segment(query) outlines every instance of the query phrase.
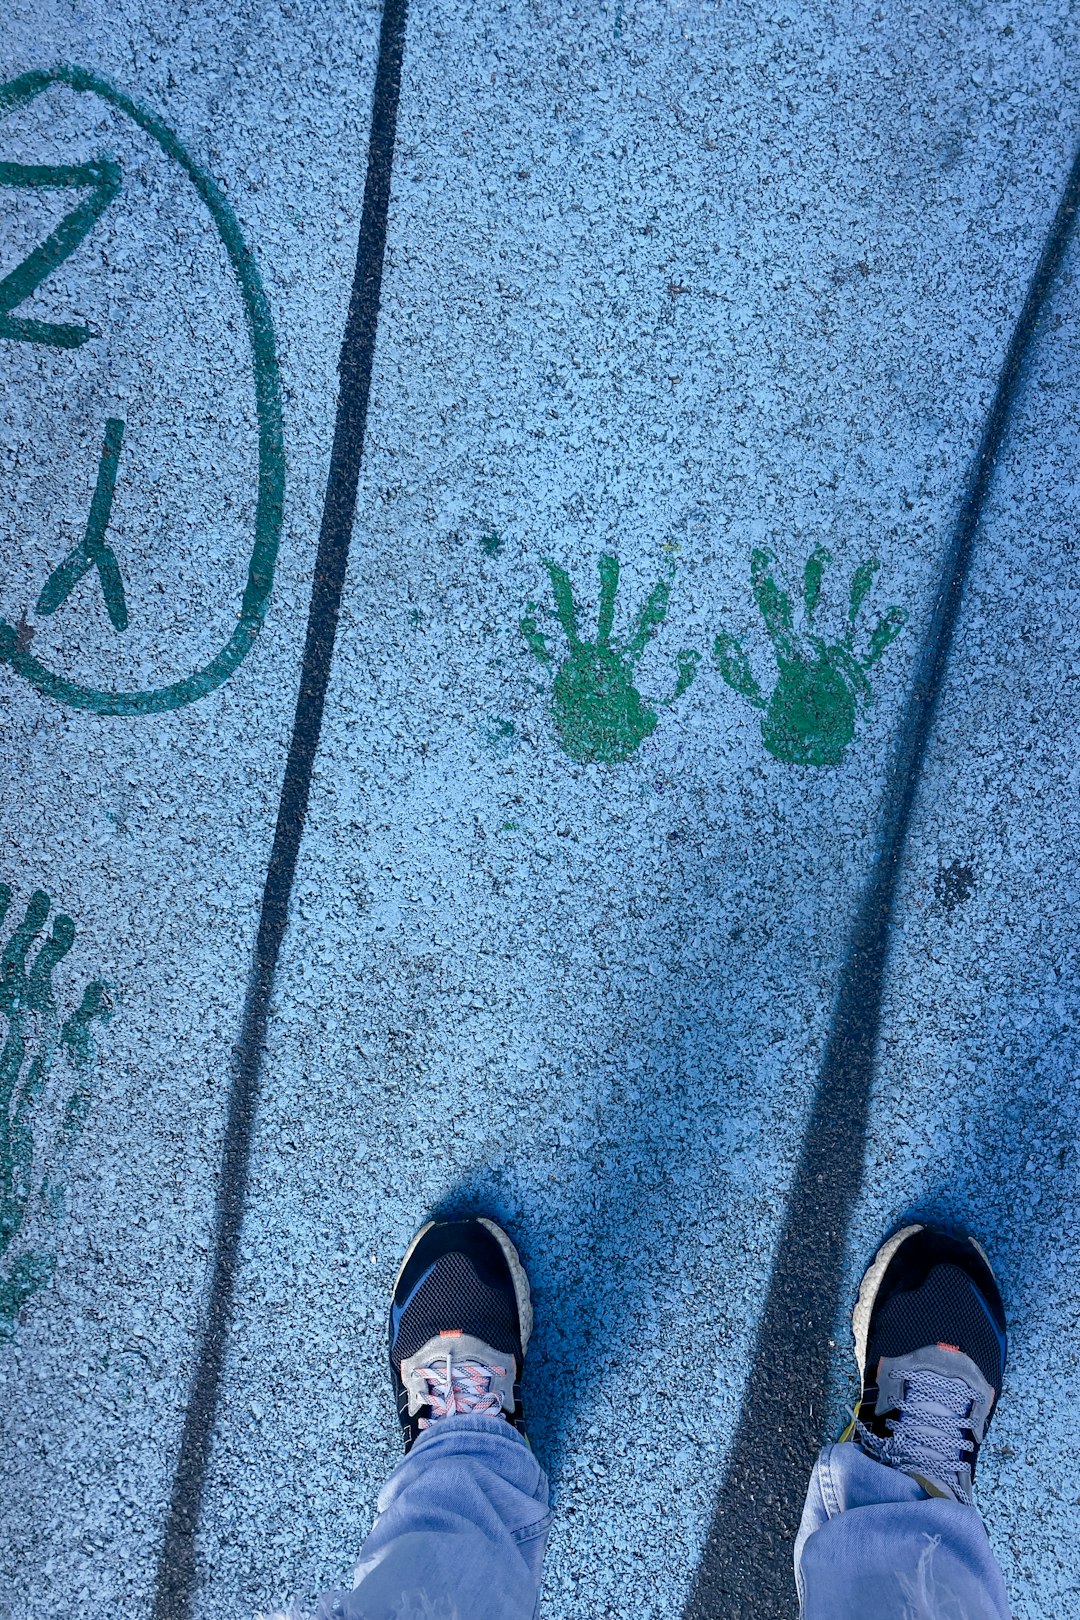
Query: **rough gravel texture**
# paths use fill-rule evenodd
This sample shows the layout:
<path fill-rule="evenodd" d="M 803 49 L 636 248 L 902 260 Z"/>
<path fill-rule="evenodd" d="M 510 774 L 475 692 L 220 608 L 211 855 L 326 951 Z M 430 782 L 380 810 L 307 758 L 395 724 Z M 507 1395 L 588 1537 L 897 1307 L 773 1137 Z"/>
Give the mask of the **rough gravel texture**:
<path fill-rule="evenodd" d="M 1009 5 L 416 4 L 409 19 L 373 396 L 345 603 L 267 1043 L 237 1304 L 201 1533 L 200 1620 L 250 1620 L 345 1579 L 398 1446 L 382 1359 L 385 1300 L 403 1245 L 432 1206 L 483 1201 L 519 1238 L 537 1297 L 529 1415 L 557 1502 L 541 1612 L 551 1620 L 669 1620 L 686 1599 L 731 1437 L 790 1176 L 830 1024 L 839 965 L 874 839 L 894 731 L 944 546 L 1005 350 L 1080 132 L 1075 8 L 1065 0 Z M 6 1487 L 0 1544 L 0 1615 L 147 1616 L 206 1271 L 230 1057 L 237 1038 L 296 691 L 363 188 L 379 10 L 355 4 L 14 2 L 2 32 L 3 78 L 63 60 L 92 68 L 161 116 L 224 190 L 256 258 L 274 319 L 284 404 L 287 503 L 277 575 L 263 632 L 231 680 L 200 701 L 159 716 L 102 718 L 41 695 L 0 663 L 3 871 L 19 914 L 37 887 L 77 926 L 55 984 L 66 1008 L 93 976 L 109 982 L 114 1014 L 95 1034 L 91 1110 L 55 1205 L 32 1216 L 58 1264 L 0 1349 Z M 884 1226 L 927 1205 L 970 1221 L 999 1265 L 1012 1323 L 1012 1372 L 980 1469 L 980 1498 L 1018 1620 L 1079 1612 L 1077 1416 L 1061 1381 L 1076 1334 L 1077 797 L 1079 244 L 1072 245 L 999 463 L 912 829 L 896 921 L 863 1198 L 849 1253 L 851 1291 Z M 243 586 L 254 502 L 254 406 L 242 313 L 217 240 L 182 179 L 112 112 L 60 90 L 0 125 L 0 159 L 59 165 L 114 151 L 131 180 L 83 245 L 18 313 L 93 323 L 99 335 L 72 352 L 0 338 L 0 613 L 70 680 L 141 687 L 176 679 L 221 644 Z M 869 675 L 874 695 L 837 767 L 790 764 L 765 749 L 757 711 L 725 684 L 711 654 L 721 628 L 737 636 L 767 697 L 777 672 L 750 586 L 751 550 L 768 547 L 798 599 L 804 561 L 827 545 L 817 628 L 836 639 L 857 565 L 880 558 L 861 635 L 894 603 L 909 621 Z M 671 600 L 632 677 L 657 724 L 622 761 L 569 758 L 557 677 L 567 653 L 546 561 L 568 570 L 583 637 L 596 635 L 601 555 L 618 556 L 617 636 L 662 578 Z M 33 612 L 44 579 L 82 535 L 107 416 L 128 423 L 109 536 L 128 585 L 130 628 L 114 631 L 93 573 L 51 619 Z M 71 194 L 3 191 L 0 270 L 5 275 L 75 201 Z M 842 1321 L 829 1430 L 852 1394 Z M 693 684 L 669 705 L 684 648 L 702 654 Z M 540 663 L 519 627 L 530 611 L 553 656 Z"/>

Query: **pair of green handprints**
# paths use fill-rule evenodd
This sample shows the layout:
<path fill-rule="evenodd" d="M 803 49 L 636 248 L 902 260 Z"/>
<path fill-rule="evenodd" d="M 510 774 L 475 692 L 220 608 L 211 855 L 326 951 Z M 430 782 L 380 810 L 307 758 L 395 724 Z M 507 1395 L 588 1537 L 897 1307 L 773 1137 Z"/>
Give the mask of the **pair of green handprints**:
<path fill-rule="evenodd" d="M 751 589 L 772 645 L 779 675 L 770 697 L 763 693 L 741 644 L 725 629 L 716 636 L 712 653 L 724 682 L 762 713 L 761 732 L 765 748 L 781 761 L 813 766 L 836 766 L 854 737 L 858 712 L 873 700 L 868 674 L 907 621 L 904 609 L 892 605 L 878 619 L 859 653 L 855 647 L 858 619 L 880 563 L 873 558 L 857 567 L 850 585 L 846 627 L 836 640 L 827 640 L 814 631 L 824 573 L 832 558 L 818 546 L 805 563 L 802 584 L 802 627 L 797 628 L 791 597 L 776 581 L 774 555 L 756 548 L 751 557 Z M 577 761 L 611 763 L 629 759 L 658 725 L 658 709 L 642 698 L 635 684 L 637 661 L 666 618 L 675 564 L 652 588 L 624 640 L 613 633 L 620 564 L 607 554 L 599 561 L 600 599 L 595 639 L 582 637 L 569 574 L 554 562 L 546 561 L 557 617 L 570 649 L 556 669 L 551 699 L 556 728 L 564 751 Z M 537 623 L 538 603 L 530 602 L 519 626 L 537 661 L 550 668 L 556 664 L 547 637 Z M 686 692 L 698 673 L 702 654 L 686 648 L 676 656 L 676 684 L 660 707 L 670 707 Z"/>

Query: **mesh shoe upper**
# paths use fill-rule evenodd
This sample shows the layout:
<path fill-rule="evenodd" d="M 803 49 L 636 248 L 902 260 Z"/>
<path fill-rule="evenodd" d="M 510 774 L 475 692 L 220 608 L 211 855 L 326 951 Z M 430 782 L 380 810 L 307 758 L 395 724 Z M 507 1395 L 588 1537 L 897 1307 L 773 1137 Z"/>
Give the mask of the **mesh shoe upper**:
<path fill-rule="evenodd" d="M 990 1268 L 970 1239 L 960 1238 L 925 1227 L 907 1239 L 892 1258 L 879 1286 L 870 1322 L 864 1378 L 872 1376 L 880 1358 L 905 1356 L 930 1345 L 945 1344 L 971 1358 L 994 1391 L 1001 1392 L 1006 1356 L 1005 1318 L 1000 1293 Z"/>
<path fill-rule="evenodd" d="M 400 1362 L 414 1356 L 428 1340 L 450 1331 L 467 1332 L 520 1362 L 521 1358 L 520 1330 L 516 1300 L 503 1258 L 493 1237 L 488 1239 L 496 1254 L 492 1256 L 474 1237 L 466 1250 L 445 1245 L 462 1241 L 450 1230 L 434 1228 L 430 1244 L 425 1243 L 416 1256 L 423 1265 L 408 1267 L 395 1293 L 392 1309 L 392 1354 Z"/>

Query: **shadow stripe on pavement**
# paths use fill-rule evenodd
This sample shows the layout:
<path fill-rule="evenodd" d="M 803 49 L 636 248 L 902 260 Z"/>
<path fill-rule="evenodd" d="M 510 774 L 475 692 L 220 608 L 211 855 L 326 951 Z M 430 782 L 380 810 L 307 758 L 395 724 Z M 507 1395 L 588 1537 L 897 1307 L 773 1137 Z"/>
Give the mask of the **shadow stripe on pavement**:
<path fill-rule="evenodd" d="M 197 1592 L 196 1541 L 231 1315 L 270 997 L 284 933 L 329 680 L 355 510 L 375 350 L 407 16 L 407 0 L 383 0 L 361 223 L 353 284 L 339 361 L 339 389 L 333 445 L 314 573 L 298 696 L 240 1035 L 234 1051 L 220 1176 L 213 1218 L 213 1259 L 207 1306 L 188 1397 L 154 1593 L 153 1620 L 190 1620 Z"/>
<path fill-rule="evenodd" d="M 810 1470 L 821 1442 L 828 1376 L 837 1351 L 828 1342 L 837 1325 L 850 1220 L 861 1188 L 873 1071 L 896 886 L 914 803 L 976 539 L 994 469 L 1031 353 L 1038 324 L 1069 241 L 1080 201 L 1080 157 L 1077 153 L 1013 332 L 940 574 L 932 614 L 917 656 L 914 681 L 904 709 L 883 802 L 877 853 L 849 938 L 831 1031 L 787 1204 L 730 1455 L 684 1620 L 789 1620 L 796 1608 L 791 1554 Z"/>

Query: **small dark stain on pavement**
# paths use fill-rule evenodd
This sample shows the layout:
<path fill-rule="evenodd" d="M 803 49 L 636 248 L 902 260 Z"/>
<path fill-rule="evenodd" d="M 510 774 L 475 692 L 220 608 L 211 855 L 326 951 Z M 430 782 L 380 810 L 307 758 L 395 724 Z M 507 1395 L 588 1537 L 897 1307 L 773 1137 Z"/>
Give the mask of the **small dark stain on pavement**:
<path fill-rule="evenodd" d="M 971 897 L 976 887 L 975 878 L 971 867 L 955 860 L 947 866 L 940 865 L 934 881 L 934 891 L 936 899 L 948 913 Z"/>

